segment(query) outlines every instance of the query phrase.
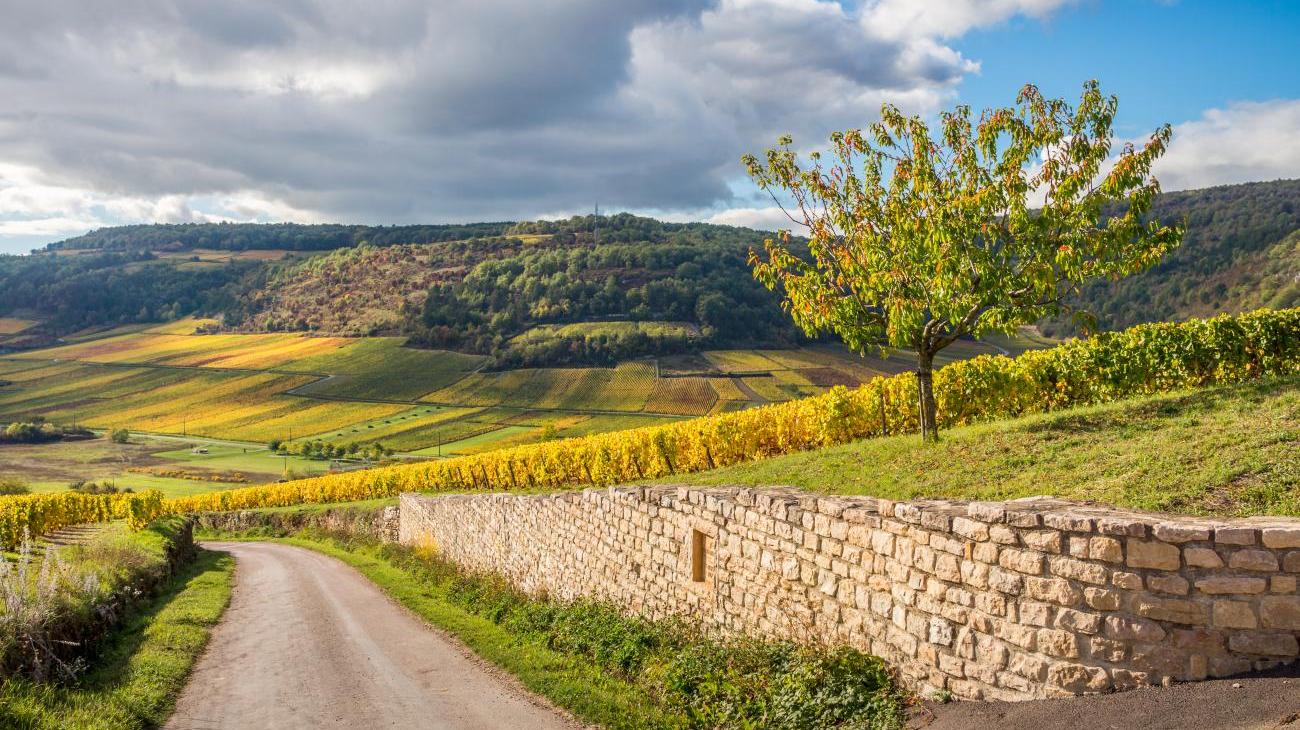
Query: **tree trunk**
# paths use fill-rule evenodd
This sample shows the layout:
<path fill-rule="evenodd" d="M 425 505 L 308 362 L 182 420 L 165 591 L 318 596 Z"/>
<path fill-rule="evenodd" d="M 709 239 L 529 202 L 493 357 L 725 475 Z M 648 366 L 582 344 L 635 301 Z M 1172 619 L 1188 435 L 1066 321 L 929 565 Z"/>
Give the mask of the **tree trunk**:
<path fill-rule="evenodd" d="M 937 409 L 933 391 L 933 382 L 932 375 L 933 353 L 918 353 L 918 366 L 917 373 L 919 396 L 918 400 L 920 431 L 924 442 L 938 441 Z"/>

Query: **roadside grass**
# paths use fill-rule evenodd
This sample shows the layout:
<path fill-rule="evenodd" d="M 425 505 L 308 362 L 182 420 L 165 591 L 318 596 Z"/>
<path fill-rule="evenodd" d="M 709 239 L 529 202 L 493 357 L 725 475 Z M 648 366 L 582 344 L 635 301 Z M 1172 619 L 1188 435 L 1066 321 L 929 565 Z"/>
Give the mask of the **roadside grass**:
<path fill-rule="evenodd" d="M 114 633 L 90 671 L 69 687 L 11 678 L 0 685 L 0 726 L 17 730 L 99 730 L 122 730 L 157 727 L 166 720 L 192 666 L 229 601 L 234 563 L 228 554 L 200 551 L 198 558 L 174 578 L 171 587 Z"/>
<path fill-rule="evenodd" d="M 542 695 L 585 722 L 609 728 L 682 728 L 759 727 L 788 730 L 810 727 L 873 729 L 897 728 L 901 723 L 903 701 L 880 660 L 847 648 L 806 647 L 748 639 L 724 641 L 704 637 L 684 624 L 627 617 L 608 605 L 589 602 L 564 603 L 520 593 L 500 577 L 466 573 L 428 551 L 380 544 L 366 539 L 309 531 L 278 541 L 315 550 L 348 563 L 413 612 L 463 641 L 473 652 L 515 675 L 527 689 Z"/>
<path fill-rule="evenodd" d="M 864 494 L 891 499 L 946 498 L 996 501 L 1043 494 L 1141 509 L 1224 516 L 1272 514 L 1300 516 L 1300 375 L 1144 398 L 944 431 L 938 444 L 922 445 L 915 434 L 868 440 L 667 479 L 660 482 L 712 485 L 792 486 L 828 494 Z"/>

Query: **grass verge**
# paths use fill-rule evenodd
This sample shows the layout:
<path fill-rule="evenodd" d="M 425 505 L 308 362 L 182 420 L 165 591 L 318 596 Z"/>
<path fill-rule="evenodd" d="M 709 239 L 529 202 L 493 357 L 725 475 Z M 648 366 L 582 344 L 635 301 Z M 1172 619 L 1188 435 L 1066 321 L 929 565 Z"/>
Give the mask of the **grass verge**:
<path fill-rule="evenodd" d="M 91 670 L 70 686 L 11 679 L 0 685 L 0 726 L 17 730 L 33 729 L 120 730 L 155 727 L 165 722 L 193 664 L 230 599 L 234 560 L 227 554 L 201 551 L 195 561 L 181 571 L 167 590 L 112 635 Z"/>
<path fill-rule="evenodd" d="M 869 495 L 892 499 L 937 498 L 1000 500 L 1046 494 L 1076 500 L 1094 500 L 1125 507 L 1210 515 L 1300 515 L 1300 377 L 1293 376 L 1156 396 L 944 431 L 938 444 L 923 446 L 915 435 L 868 440 L 672 478 L 673 483 L 768 486 L 789 485 L 821 493 Z"/>
<path fill-rule="evenodd" d="M 523 685 L 587 722 L 610 728 L 680 728 L 759 727 L 776 729 L 817 728 L 896 728 L 900 723 L 902 702 L 881 660 L 847 648 L 831 649 L 745 639 L 723 641 L 709 638 L 682 624 L 626 617 L 609 605 L 583 601 L 567 603 L 521 593 L 497 576 L 470 574 L 428 552 L 358 538 L 308 531 L 280 541 L 320 551 L 351 565 L 395 599 L 432 624 L 458 637 L 474 652 L 517 676 Z"/>

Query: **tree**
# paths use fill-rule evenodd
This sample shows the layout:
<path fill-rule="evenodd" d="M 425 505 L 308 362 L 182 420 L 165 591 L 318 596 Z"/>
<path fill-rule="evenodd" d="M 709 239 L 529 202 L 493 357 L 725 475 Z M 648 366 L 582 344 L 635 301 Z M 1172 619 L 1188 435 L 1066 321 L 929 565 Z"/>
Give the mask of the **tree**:
<path fill-rule="evenodd" d="M 1012 107 L 985 110 L 975 124 L 967 105 L 942 114 L 935 136 L 926 122 L 885 104 L 879 123 L 831 135 L 832 163 L 813 151 L 804 165 L 787 135 L 762 163 L 750 154 L 743 159 L 754 181 L 784 208 L 792 221 L 808 229 L 808 257 L 793 252 L 788 231 L 765 243 L 766 256 L 749 253 L 755 277 L 771 290 L 783 289 L 783 306 L 806 333 L 834 332 L 855 352 L 892 346 L 916 351 L 919 419 L 925 441 L 939 437 L 931 375 L 935 355 L 960 337 L 1012 331 L 1068 309 L 1067 299 L 1083 282 L 1102 277 L 1118 278 L 1150 267 L 1180 241 L 1181 231 L 1144 217 L 1160 188 L 1150 169 L 1169 144 L 1171 127 L 1160 126 L 1140 148 L 1128 143 L 1112 158 L 1112 124 L 1119 104 L 1116 97 L 1103 95 L 1095 81 L 1085 84 L 1078 106 L 1043 97 L 1035 86 L 1025 86 Z M 783 193 L 792 204 L 783 206 L 776 193 Z"/>
<path fill-rule="evenodd" d="M 110 433 L 110 439 L 113 443 L 120 444 L 124 444 L 129 443 L 130 437 L 130 432 L 125 428 L 112 429 Z"/>

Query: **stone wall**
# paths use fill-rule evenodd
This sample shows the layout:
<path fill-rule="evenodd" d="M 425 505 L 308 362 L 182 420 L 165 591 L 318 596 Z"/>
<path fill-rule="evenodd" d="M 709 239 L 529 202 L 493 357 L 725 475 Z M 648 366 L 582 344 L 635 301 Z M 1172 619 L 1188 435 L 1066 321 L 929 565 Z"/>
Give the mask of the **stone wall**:
<path fill-rule="evenodd" d="M 1125 689 L 1144 685 L 1231 675 L 1296 660 L 1300 633 L 1300 519 L 1213 520 L 1117 510 L 1044 498 L 996 503 L 936 501 L 893 502 L 871 498 L 826 498 L 790 490 L 655 488 L 612 488 L 538 496 L 501 495 L 401 496 L 399 538 L 405 544 L 429 545 L 468 569 L 497 572 L 524 589 L 565 599 L 583 596 L 603 599 L 649 617 L 685 616 L 709 628 L 807 641 L 845 643 L 887 659 L 914 690 L 945 689 L 962 698 L 1014 700 Z"/>

